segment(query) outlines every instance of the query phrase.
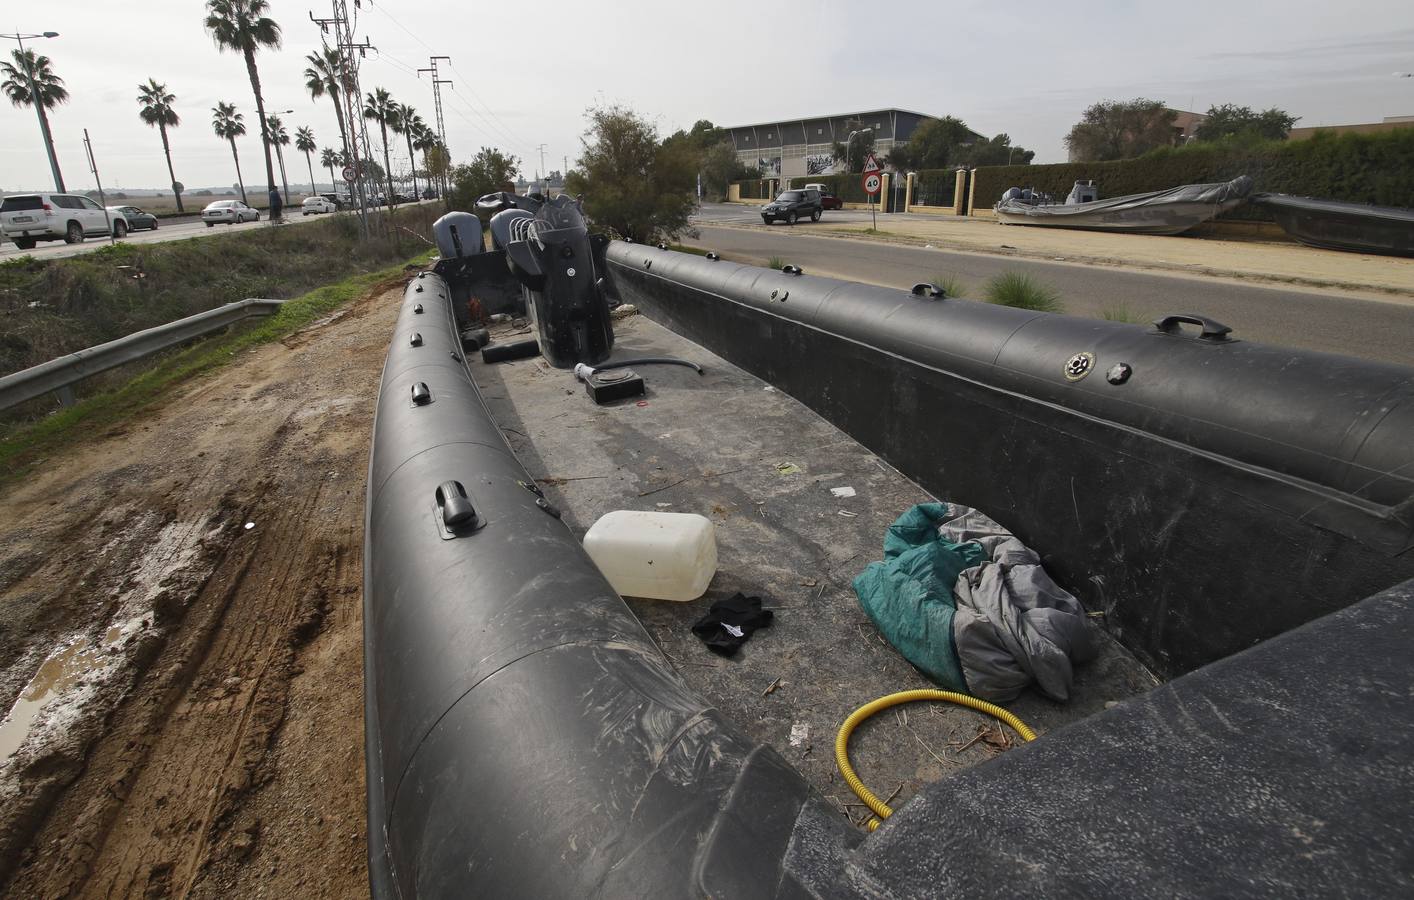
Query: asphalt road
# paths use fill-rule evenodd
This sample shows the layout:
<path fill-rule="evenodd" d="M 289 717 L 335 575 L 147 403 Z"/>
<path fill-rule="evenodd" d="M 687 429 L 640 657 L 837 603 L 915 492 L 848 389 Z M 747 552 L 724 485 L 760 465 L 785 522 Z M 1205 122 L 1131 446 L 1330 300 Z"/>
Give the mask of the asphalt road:
<path fill-rule="evenodd" d="M 219 225 L 208 228 L 200 219 L 194 217 L 180 219 L 171 224 L 172 220 L 162 220 L 157 230 L 145 230 L 130 233 L 118 242 L 131 244 L 152 243 L 227 233 L 232 230 L 246 230 L 259 227 L 269 227 L 270 223 L 262 212 L 261 221 L 243 223 L 239 225 Z M 69 245 L 62 240 L 40 243 L 32 250 L 27 251 L 21 250 L 7 240 L 0 248 L 0 261 L 27 255 L 40 259 L 68 257 L 79 255 L 109 244 L 108 237 L 89 237 L 83 243 Z M 304 217 L 298 214 L 285 217 L 285 222 L 297 223 L 318 217 Z"/>
<path fill-rule="evenodd" d="M 1375 299 L 1210 278 L 1177 276 L 1111 267 L 1038 261 L 1012 257 L 917 247 L 868 240 L 810 235 L 811 224 L 765 226 L 751 207 L 708 205 L 693 220 L 701 236 L 682 243 L 712 249 L 733 258 L 760 263 L 775 255 L 809 272 L 905 289 L 943 274 L 961 281 L 965 296 L 980 297 L 985 281 L 1002 272 L 1024 272 L 1058 290 L 1065 313 L 1099 317 L 1105 309 L 1121 308 L 1143 322 L 1170 313 L 1200 313 L 1233 327 L 1233 337 L 1414 365 L 1414 298 Z M 869 220 L 868 211 L 827 211 L 830 221 Z M 724 221 L 737 227 L 713 226 Z"/>
<path fill-rule="evenodd" d="M 271 225 L 262 210 L 260 221 L 234 225 L 217 225 L 209 228 L 196 216 L 162 220 L 158 229 L 132 232 L 120 241 L 132 244 L 151 243 L 227 233 L 232 230 L 243 230 Z M 109 244 L 109 238 L 90 237 L 80 244 L 68 245 L 61 240 L 41 243 L 29 251 L 21 251 L 9 240 L 0 245 L 0 261 L 27 255 L 42 259 L 76 256 Z M 296 205 L 292 214 L 288 207 L 283 221 L 295 224 L 320 219 L 319 215 L 303 216 Z M 400 208 L 410 204 L 400 204 Z"/>

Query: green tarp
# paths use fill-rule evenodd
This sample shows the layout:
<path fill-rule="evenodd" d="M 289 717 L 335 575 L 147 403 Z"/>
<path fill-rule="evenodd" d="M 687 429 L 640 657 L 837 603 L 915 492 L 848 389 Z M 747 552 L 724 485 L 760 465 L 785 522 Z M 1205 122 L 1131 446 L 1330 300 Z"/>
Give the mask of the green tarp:
<path fill-rule="evenodd" d="M 949 517 L 949 504 L 931 503 L 914 506 L 891 524 L 884 538 L 884 561 L 872 563 L 852 582 L 862 607 L 886 639 L 929 678 L 949 689 L 968 692 L 953 636 L 953 620 L 956 609 L 953 587 L 962 571 L 989 560 L 987 552 L 977 542 L 951 543 L 939 536 L 938 524 Z"/>

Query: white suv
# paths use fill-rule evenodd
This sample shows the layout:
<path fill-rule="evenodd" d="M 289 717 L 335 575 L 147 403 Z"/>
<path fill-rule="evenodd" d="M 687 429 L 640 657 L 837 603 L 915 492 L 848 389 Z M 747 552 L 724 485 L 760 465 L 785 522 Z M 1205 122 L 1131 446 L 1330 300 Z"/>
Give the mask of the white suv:
<path fill-rule="evenodd" d="M 64 240 L 68 243 L 78 243 L 90 236 L 108 236 L 111 222 L 114 237 L 123 238 L 128 232 L 127 222 L 121 215 L 111 214 L 96 202 L 83 195 L 55 193 L 17 194 L 4 197 L 0 204 L 0 230 L 22 250 L 33 249 L 38 241 Z"/>

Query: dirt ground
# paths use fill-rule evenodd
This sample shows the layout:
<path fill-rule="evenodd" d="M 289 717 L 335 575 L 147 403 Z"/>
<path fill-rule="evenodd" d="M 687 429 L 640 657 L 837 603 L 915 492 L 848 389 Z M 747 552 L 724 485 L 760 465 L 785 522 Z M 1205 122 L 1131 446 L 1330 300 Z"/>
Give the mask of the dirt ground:
<path fill-rule="evenodd" d="M 366 894 L 362 692 L 361 564 L 365 473 L 377 385 L 402 285 L 394 283 L 285 341 L 257 349 L 191 384 L 142 418 L 87 439 L 0 491 L 0 691 L 10 715 L 0 730 L 0 882 L 11 897 L 356 897 Z"/>

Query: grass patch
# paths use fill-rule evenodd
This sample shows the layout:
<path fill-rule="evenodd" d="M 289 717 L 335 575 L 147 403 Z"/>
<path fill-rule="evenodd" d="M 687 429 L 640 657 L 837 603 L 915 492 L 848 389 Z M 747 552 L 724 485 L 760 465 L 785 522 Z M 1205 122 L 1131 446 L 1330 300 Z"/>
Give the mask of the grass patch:
<path fill-rule="evenodd" d="M 1145 317 L 1122 304 L 1118 304 L 1102 308 L 1101 316 L 1104 320 L 1132 324 L 1143 324 L 1147 321 Z"/>
<path fill-rule="evenodd" d="M 705 256 L 709 251 L 708 249 L 680 244 L 670 244 L 669 249 L 674 251 L 692 254 L 694 255 Z"/>
<path fill-rule="evenodd" d="M 941 291 L 946 298 L 962 298 L 966 296 L 966 290 L 960 280 L 955 276 L 940 273 L 933 276 L 930 282 L 935 291 Z"/>
<path fill-rule="evenodd" d="M 1062 310 L 1059 293 L 1052 288 L 1022 273 L 1009 272 L 995 276 L 988 281 L 985 290 L 985 298 L 987 302 L 1011 307 L 1046 312 L 1058 312 Z"/>
<path fill-rule="evenodd" d="M 434 209 L 417 207 L 399 211 L 392 218 L 398 227 L 389 229 L 387 213 L 378 214 L 376 238 L 361 242 L 355 216 L 336 215 L 298 226 L 247 225 L 207 236 L 165 242 L 106 245 L 75 257 L 58 259 L 23 257 L 0 263 L 0 374 L 19 371 L 75 351 L 246 298 L 290 299 L 353 274 L 377 270 L 421 252 L 428 246 Z M 37 410 L 16 409 L 0 413 L 0 419 L 11 422 Z M 112 385 L 100 380 L 85 384 L 90 393 Z"/>
<path fill-rule="evenodd" d="M 772 269 L 779 270 L 783 268 L 786 263 L 782 257 L 776 256 L 771 256 L 767 262 L 767 267 Z"/>
<path fill-rule="evenodd" d="M 275 341 L 322 318 L 348 302 L 404 279 L 405 262 L 395 266 L 357 275 L 314 290 L 286 302 L 276 314 L 252 325 L 234 326 L 224 334 L 210 336 L 164 358 L 158 364 L 111 391 L 91 396 L 37 421 L 13 425 L 0 441 L 0 484 L 9 481 L 59 447 L 73 443 L 83 435 L 98 433 L 158 400 L 173 386 L 231 361 L 240 351 Z M 432 255 L 430 250 L 409 261 L 414 264 L 424 264 Z"/>

